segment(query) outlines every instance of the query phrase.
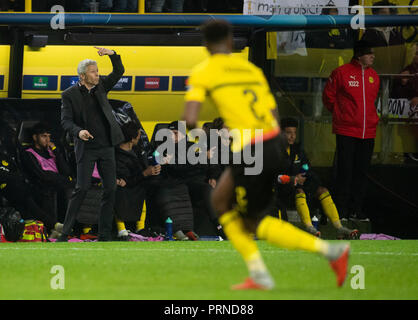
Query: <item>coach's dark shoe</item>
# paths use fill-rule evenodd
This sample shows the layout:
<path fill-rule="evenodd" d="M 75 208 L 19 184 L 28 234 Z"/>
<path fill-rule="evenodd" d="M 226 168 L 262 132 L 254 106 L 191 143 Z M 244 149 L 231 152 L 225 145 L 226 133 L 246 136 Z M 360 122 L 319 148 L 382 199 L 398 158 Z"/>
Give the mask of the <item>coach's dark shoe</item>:
<path fill-rule="evenodd" d="M 62 234 L 57 238 L 56 242 L 68 242 L 68 235 L 64 234 Z"/>

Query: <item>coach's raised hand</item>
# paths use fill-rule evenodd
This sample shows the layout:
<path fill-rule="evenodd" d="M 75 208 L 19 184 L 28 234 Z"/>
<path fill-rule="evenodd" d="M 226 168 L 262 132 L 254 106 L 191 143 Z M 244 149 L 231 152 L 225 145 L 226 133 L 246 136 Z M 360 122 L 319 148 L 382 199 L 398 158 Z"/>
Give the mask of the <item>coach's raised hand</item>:
<path fill-rule="evenodd" d="M 113 55 L 115 52 L 112 50 L 105 48 L 94 46 L 98 51 L 99 56 L 108 55 Z"/>

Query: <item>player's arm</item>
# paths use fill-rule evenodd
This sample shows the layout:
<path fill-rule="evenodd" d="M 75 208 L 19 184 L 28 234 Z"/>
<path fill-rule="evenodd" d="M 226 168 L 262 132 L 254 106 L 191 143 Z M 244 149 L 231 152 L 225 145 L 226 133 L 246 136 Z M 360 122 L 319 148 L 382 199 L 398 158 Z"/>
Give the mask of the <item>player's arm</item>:
<path fill-rule="evenodd" d="M 323 103 L 327 109 L 331 112 L 333 112 L 334 106 L 336 102 L 337 98 L 338 81 L 339 79 L 337 70 L 334 70 L 328 80 L 324 89 L 322 97 Z"/>
<path fill-rule="evenodd" d="M 186 101 L 185 106 L 184 114 L 182 119 L 186 122 L 186 126 L 188 130 L 195 128 L 197 125 L 198 116 L 200 111 L 201 106 L 201 102 L 195 101 Z"/>

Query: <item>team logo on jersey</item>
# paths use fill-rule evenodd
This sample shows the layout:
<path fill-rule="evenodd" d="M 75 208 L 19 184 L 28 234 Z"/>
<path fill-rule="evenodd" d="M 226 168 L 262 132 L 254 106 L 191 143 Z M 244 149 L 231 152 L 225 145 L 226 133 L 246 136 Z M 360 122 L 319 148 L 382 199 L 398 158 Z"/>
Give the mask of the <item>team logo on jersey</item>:
<path fill-rule="evenodd" d="M 356 80 L 356 76 L 352 75 L 349 76 L 351 80 L 348 81 L 349 87 L 359 87 L 359 81 Z"/>
<path fill-rule="evenodd" d="M 373 84 L 374 82 L 374 78 L 370 76 L 369 78 L 369 82 Z"/>

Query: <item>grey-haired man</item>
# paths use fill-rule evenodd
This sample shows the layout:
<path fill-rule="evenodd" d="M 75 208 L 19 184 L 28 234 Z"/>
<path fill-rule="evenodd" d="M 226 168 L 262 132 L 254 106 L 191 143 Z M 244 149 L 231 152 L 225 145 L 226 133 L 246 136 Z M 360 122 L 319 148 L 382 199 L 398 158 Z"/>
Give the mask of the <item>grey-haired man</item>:
<path fill-rule="evenodd" d="M 91 183 L 91 176 L 96 162 L 102 181 L 104 190 L 102 198 L 98 229 L 98 241 L 111 241 L 111 233 L 116 186 L 116 175 L 114 147 L 124 141 L 123 134 L 112 113 L 112 108 L 107 98 L 107 94 L 123 75 L 124 71 L 120 56 L 110 49 L 95 47 L 98 51 L 99 56 L 108 55 L 113 65 L 113 71 L 106 77 L 100 78 L 96 61 L 87 59 L 80 62 L 78 68 L 79 82 L 67 89 L 62 94 L 61 124 L 64 130 L 70 133 L 75 138 L 75 153 L 77 165 L 77 180 L 75 189 L 71 197 L 67 210 L 62 235 L 57 241 L 66 241 L 75 223 L 77 215 Z"/>

